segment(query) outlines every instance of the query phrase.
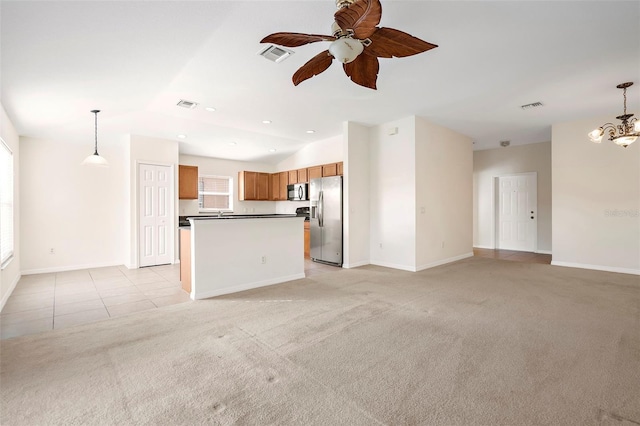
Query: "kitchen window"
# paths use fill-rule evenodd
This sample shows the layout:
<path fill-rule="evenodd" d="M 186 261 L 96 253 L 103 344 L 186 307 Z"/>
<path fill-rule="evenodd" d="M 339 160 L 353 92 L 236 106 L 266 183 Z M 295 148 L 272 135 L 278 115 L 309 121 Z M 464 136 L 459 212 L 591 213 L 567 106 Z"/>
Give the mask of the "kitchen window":
<path fill-rule="evenodd" d="M 229 212 L 233 211 L 233 199 L 232 195 L 233 185 L 233 181 L 232 177 L 224 176 L 210 176 L 202 175 L 198 177 L 198 199 L 200 212 L 219 212 L 217 211 Z"/>
<path fill-rule="evenodd" d="M 4 140 L 0 139 L 0 265 L 5 266 L 13 255 L 14 247 L 14 219 L 13 215 L 14 207 L 13 180 L 13 155 L 9 147 L 5 144 Z"/>

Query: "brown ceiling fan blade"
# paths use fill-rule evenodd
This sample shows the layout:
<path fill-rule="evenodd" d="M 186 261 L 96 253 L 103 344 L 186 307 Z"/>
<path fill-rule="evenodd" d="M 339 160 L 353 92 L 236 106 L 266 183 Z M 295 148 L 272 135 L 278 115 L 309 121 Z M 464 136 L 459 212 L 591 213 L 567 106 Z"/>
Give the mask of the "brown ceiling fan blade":
<path fill-rule="evenodd" d="M 361 39 L 365 39 L 371 36 L 374 32 L 381 19 L 382 8 L 379 0 L 357 0 L 349 6 L 340 9 L 334 15 L 335 21 L 343 31 L 353 30 L 355 34 L 355 38 Z"/>
<path fill-rule="evenodd" d="M 330 55 L 328 49 L 315 56 L 296 71 L 292 78 L 294 85 L 296 86 L 303 81 L 321 73 L 327 69 L 331 64 L 333 60 L 333 56 Z"/>
<path fill-rule="evenodd" d="M 364 52 L 372 56 L 388 58 L 395 57 L 404 57 L 418 54 L 437 47 L 437 45 L 427 42 L 402 31 L 391 28 L 380 27 L 369 38 L 371 42 L 370 46 L 365 47 Z"/>
<path fill-rule="evenodd" d="M 361 54 L 353 61 L 349 63 L 343 64 L 344 70 L 347 75 L 356 84 L 376 90 L 376 84 L 379 67 L 378 59 L 374 56 Z"/>
<path fill-rule="evenodd" d="M 280 32 L 271 34 L 262 39 L 259 43 L 271 43 L 288 47 L 296 47 L 311 43 L 322 41 L 334 41 L 335 37 L 326 35 L 306 34 L 300 33 Z"/>

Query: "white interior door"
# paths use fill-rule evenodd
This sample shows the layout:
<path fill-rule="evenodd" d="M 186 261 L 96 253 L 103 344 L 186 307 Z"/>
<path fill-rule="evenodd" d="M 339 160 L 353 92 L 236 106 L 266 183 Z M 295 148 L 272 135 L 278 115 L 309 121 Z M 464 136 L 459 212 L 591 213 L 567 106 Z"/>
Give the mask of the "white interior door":
<path fill-rule="evenodd" d="M 173 231 L 171 225 L 171 215 L 173 211 L 173 201 L 171 196 L 172 180 L 172 170 L 170 166 L 165 166 L 146 164 L 140 164 L 139 169 L 139 267 L 172 263 Z"/>
<path fill-rule="evenodd" d="M 497 227 L 497 237 L 498 243 L 496 248 L 502 249 L 534 252 L 537 248 L 537 172 L 497 177 L 498 202 L 496 207 Z"/>

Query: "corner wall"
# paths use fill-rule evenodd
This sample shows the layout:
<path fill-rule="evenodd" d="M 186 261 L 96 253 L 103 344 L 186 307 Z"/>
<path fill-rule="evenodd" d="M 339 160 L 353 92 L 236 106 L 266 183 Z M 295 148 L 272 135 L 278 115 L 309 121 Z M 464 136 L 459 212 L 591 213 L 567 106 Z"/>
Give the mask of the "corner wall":
<path fill-rule="evenodd" d="M 607 122 L 616 122 L 615 117 L 605 116 L 577 121 L 556 124 L 552 126 L 552 175 L 553 265 L 576 267 L 634 274 L 640 274 L 640 140 L 626 148 L 618 147 L 612 141 L 604 140 L 599 145 L 589 141 L 586 133 Z"/>
<path fill-rule="evenodd" d="M 0 135 L 11 151 L 13 155 L 13 162 L 14 172 L 13 176 L 14 204 L 13 218 L 14 222 L 13 235 L 14 233 L 14 252 L 13 257 L 5 267 L 4 269 L 0 270 L 0 309 L 1 311 L 18 282 L 21 276 L 21 257 L 20 253 L 21 249 L 20 221 L 20 154 L 19 137 L 13 125 L 1 104 L 0 107 Z"/>
<path fill-rule="evenodd" d="M 495 238 L 495 198 L 494 194 L 496 177 L 511 174 L 529 172 L 537 172 L 537 252 L 551 254 L 552 227 L 551 222 L 552 209 L 551 180 L 551 142 L 540 143 L 477 151 L 473 152 L 473 243 L 474 247 L 495 249 L 496 245 Z"/>
<path fill-rule="evenodd" d="M 370 189 L 369 128 L 352 122 L 345 122 L 343 125 L 344 145 L 343 215 L 344 267 L 351 268 L 368 264 L 370 260 Z"/>
<path fill-rule="evenodd" d="M 416 248 L 415 193 L 416 172 L 415 167 L 415 117 L 408 117 L 372 128 L 370 133 L 370 262 L 377 265 L 411 271 L 415 271 Z M 397 128 L 397 133 L 389 136 L 389 129 Z"/>
<path fill-rule="evenodd" d="M 416 181 L 415 185 L 416 203 L 415 215 L 416 227 L 416 270 L 421 270 L 468 257 L 473 256 L 472 241 L 472 185 L 473 157 L 472 142 L 470 138 L 446 128 L 416 117 L 416 150 L 415 157 Z"/>

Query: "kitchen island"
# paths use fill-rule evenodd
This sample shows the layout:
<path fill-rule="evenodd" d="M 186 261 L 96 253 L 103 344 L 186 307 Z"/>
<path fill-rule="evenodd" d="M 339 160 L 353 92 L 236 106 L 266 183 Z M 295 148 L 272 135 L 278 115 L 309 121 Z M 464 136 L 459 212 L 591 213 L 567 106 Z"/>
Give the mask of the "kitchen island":
<path fill-rule="evenodd" d="M 304 255 L 303 216 L 274 214 L 272 215 L 229 215 L 217 217 L 188 217 L 190 227 L 180 227 L 181 234 L 188 232 L 188 255 L 181 255 L 181 261 L 189 262 L 190 297 L 194 300 L 232 293 L 293 280 L 304 278 Z"/>

